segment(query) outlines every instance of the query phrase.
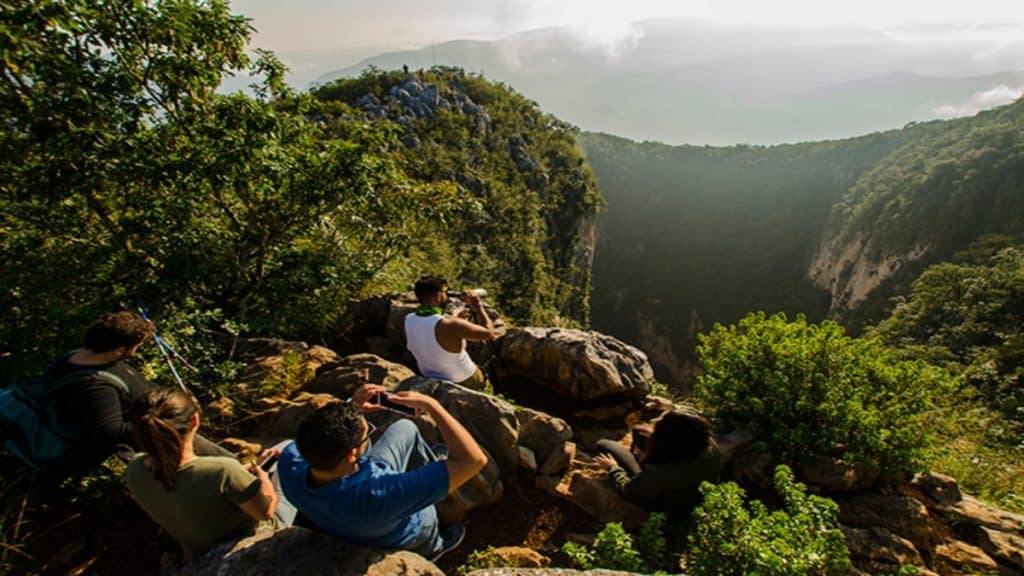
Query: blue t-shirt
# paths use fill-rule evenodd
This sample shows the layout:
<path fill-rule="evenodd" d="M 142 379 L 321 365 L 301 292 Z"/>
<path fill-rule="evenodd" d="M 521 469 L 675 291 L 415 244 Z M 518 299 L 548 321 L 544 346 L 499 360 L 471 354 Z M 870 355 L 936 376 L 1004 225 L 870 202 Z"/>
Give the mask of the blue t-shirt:
<path fill-rule="evenodd" d="M 287 500 L 325 532 L 354 543 L 383 548 L 410 548 L 422 544 L 421 535 L 438 523 L 434 505 L 448 494 L 449 476 L 444 462 L 434 462 L 412 471 L 402 472 L 381 461 L 365 456 L 359 460 L 359 471 L 322 486 L 312 486 L 308 480 L 309 467 L 293 442 L 283 450 L 278 463 L 278 473 L 281 487 Z"/>

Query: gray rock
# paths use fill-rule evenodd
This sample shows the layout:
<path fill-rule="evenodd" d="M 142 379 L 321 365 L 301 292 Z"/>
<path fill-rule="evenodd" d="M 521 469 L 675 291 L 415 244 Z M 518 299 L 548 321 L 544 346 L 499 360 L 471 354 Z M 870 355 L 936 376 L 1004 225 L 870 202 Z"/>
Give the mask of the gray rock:
<path fill-rule="evenodd" d="M 645 397 L 654 382 L 653 370 L 645 353 L 610 336 L 596 332 L 571 329 L 527 327 L 511 329 L 502 339 L 500 351 L 501 367 L 512 374 L 548 388 L 569 399 L 582 400 L 615 397 Z"/>
<path fill-rule="evenodd" d="M 536 462 L 543 463 L 565 442 L 572 439 L 574 430 L 563 420 L 529 408 L 517 407 L 515 414 L 519 423 L 518 440 L 519 445 L 529 448 L 536 455 Z"/>
<path fill-rule="evenodd" d="M 357 574 L 371 576 L 443 576 L 443 572 L 423 557 L 408 551 L 390 552 L 352 545 L 324 534 L 297 527 L 292 527 L 276 532 L 262 528 L 253 536 L 240 540 L 223 554 L 216 550 L 204 556 L 197 565 L 188 566 L 179 571 L 176 576 L 272 576 L 298 575 L 346 576 Z"/>

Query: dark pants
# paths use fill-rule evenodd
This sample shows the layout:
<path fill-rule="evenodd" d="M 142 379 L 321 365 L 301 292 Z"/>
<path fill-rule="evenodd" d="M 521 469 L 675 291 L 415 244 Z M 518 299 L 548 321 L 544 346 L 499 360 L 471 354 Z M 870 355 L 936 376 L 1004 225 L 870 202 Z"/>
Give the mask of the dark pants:
<path fill-rule="evenodd" d="M 640 473 L 641 467 L 639 463 L 631 451 L 620 443 L 607 439 L 603 439 L 597 442 L 596 447 L 598 452 L 604 452 L 610 454 L 617 462 L 631 477 Z"/>

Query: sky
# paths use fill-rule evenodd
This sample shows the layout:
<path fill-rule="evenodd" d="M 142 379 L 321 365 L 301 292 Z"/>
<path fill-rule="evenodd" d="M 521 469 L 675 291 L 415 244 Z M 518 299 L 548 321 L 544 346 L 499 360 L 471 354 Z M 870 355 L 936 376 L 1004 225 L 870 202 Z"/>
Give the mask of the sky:
<path fill-rule="evenodd" d="M 339 51 L 355 53 L 368 48 L 412 48 L 455 39 L 494 40 L 525 30 L 556 26 L 570 26 L 590 41 L 609 44 L 631 33 L 630 23 L 649 19 L 690 18 L 727 23 L 754 23 L 803 26 L 856 25 L 882 29 L 909 37 L 940 35 L 954 40 L 982 36 L 995 42 L 1024 35 L 1024 3 L 1020 0 L 864 0 L 839 2 L 826 0 L 414 0 L 232 0 L 233 10 L 251 17 L 257 30 L 255 45 L 282 53 Z"/>

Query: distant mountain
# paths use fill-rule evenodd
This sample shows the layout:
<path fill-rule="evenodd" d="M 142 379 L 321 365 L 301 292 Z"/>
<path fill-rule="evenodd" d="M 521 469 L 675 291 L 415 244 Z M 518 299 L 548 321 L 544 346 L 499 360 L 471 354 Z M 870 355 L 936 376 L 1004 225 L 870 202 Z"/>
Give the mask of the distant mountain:
<path fill-rule="evenodd" d="M 608 205 L 599 221 L 593 273 L 592 320 L 594 328 L 638 344 L 649 354 L 661 379 L 686 386 L 694 375 L 693 345 L 697 334 L 717 322 L 733 323 L 750 311 L 801 313 L 816 321 L 831 315 L 853 328 L 883 318 L 892 295 L 901 294 L 926 265 L 948 259 L 984 234 L 997 233 L 1019 238 L 1024 232 L 1024 100 L 973 117 L 927 123 L 850 139 L 779 146 L 696 147 L 634 142 L 605 134 L 585 133 L 579 136 Z"/>
<path fill-rule="evenodd" d="M 871 29 L 857 28 L 808 29 L 725 26 L 695 20 L 641 22 L 634 25 L 634 34 L 613 43 L 600 45 L 585 41 L 568 29 L 556 28 L 525 32 L 494 42 L 460 40 L 414 50 L 383 54 L 321 76 L 320 82 L 357 75 L 366 67 L 419 69 L 451 64 L 505 83 L 538 102 L 546 110 L 585 129 L 618 134 L 632 139 L 694 144 L 773 143 L 839 138 L 899 127 L 911 121 L 924 121 L 969 113 L 981 108 L 972 102 L 992 91 L 1005 95 L 1001 101 L 987 102 L 988 106 L 1005 103 L 1024 90 L 1024 56 L 1024 41 L 989 50 L 978 44 L 934 41 L 908 42 Z"/>

